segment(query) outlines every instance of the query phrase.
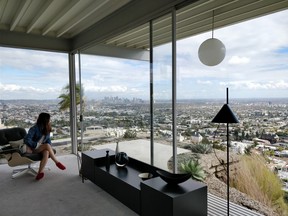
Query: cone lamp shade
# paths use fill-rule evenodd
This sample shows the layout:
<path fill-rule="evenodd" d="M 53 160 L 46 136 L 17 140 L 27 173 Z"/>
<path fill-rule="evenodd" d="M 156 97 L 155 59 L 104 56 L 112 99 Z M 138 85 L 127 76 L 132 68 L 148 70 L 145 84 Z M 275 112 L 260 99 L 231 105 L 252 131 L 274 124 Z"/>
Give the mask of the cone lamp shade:
<path fill-rule="evenodd" d="M 215 123 L 239 123 L 239 121 L 231 109 L 228 104 L 224 104 L 220 110 L 217 114 L 213 119 L 212 122 Z"/>

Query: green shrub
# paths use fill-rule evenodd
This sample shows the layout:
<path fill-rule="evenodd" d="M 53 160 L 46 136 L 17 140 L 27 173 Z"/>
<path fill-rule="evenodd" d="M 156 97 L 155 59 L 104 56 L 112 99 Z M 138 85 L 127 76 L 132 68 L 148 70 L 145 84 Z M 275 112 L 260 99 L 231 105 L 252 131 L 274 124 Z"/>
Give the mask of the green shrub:
<path fill-rule="evenodd" d="M 83 144 L 83 151 L 88 151 L 92 149 L 92 143 L 90 142 Z M 77 147 L 77 150 L 81 152 L 82 148 L 80 143 Z"/>
<path fill-rule="evenodd" d="M 216 149 L 223 151 L 227 150 L 226 149 L 226 147 L 227 146 L 223 145 L 217 143 L 213 143 L 213 148 Z"/>
<path fill-rule="evenodd" d="M 191 144 L 190 150 L 195 153 L 206 154 L 208 154 L 212 152 L 212 145 L 208 144 L 193 144 L 192 146 Z"/>
<path fill-rule="evenodd" d="M 130 129 L 126 130 L 126 132 L 124 134 L 123 138 L 129 138 L 127 139 L 132 138 L 136 138 L 137 136 L 137 132 L 133 130 L 128 130 Z"/>
<path fill-rule="evenodd" d="M 190 161 L 182 163 L 181 164 L 181 170 L 186 173 L 190 173 L 192 178 L 199 181 L 205 181 L 203 180 L 207 177 L 206 176 L 203 169 L 200 165 L 198 161 L 199 160 L 190 160 Z"/>

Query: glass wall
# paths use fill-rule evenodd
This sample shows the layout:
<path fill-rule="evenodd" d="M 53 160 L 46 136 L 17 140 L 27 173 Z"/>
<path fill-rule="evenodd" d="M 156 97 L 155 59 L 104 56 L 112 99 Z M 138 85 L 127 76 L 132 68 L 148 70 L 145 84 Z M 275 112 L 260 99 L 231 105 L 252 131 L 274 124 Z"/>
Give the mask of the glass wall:
<path fill-rule="evenodd" d="M 212 67 L 203 65 L 198 58 L 198 49 L 202 42 L 211 37 L 211 32 L 206 33 L 183 39 L 177 41 L 177 118 L 178 132 L 181 136 L 181 140 L 177 143 L 179 147 L 189 150 L 190 153 L 178 156 L 178 163 L 192 160 L 197 161 L 206 173 L 205 181 L 208 185 L 210 193 L 226 199 L 227 165 L 227 151 L 226 124 L 216 124 L 210 122 L 226 101 L 226 88 L 229 88 L 229 103 L 239 120 L 240 124 L 229 124 L 230 138 L 229 148 L 230 156 L 230 186 L 246 194 L 255 201 L 282 215 L 287 215 L 287 197 L 284 193 L 287 189 L 287 168 L 285 172 L 287 161 L 285 153 L 288 149 L 287 136 L 287 112 L 288 82 L 285 70 L 287 66 L 287 51 L 288 44 L 287 33 L 284 29 L 282 19 L 287 15 L 287 11 L 274 14 L 220 29 L 215 30 L 214 37 L 219 39 L 226 45 L 226 57 L 219 65 Z M 230 194 L 230 198 L 240 205 L 239 200 Z M 219 183 L 223 188 L 213 186 Z M 271 186 L 275 192 L 271 194 Z M 268 213 L 261 208 L 263 214 Z M 254 32 L 257 25 L 257 34 Z"/>
<path fill-rule="evenodd" d="M 149 82 L 149 62 L 117 58 L 86 55 L 81 54 L 81 68 L 84 105 L 83 120 L 83 140 L 84 150 L 91 149 L 95 149 L 108 148 L 115 151 L 116 146 L 116 142 L 119 142 L 120 151 L 124 151 L 131 157 L 150 163 L 150 156 L 149 152 L 150 140 L 150 129 Z M 147 148 L 141 148 L 142 145 L 147 146 Z"/>
<path fill-rule="evenodd" d="M 67 54 L 55 53 L 22 49 L 8 48 L 0 47 L 0 122 L 0 128 L 13 127 L 22 127 L 28 130 L 36 121 L 40 112 L 47 112 L 51 114 L 52 128 L 51 139 L 55 146 L 62 145 L 63 148 L 56 154 L 71 152 L 69 110 L 69 106 L 60 110 L 59 102 L 63 99 L 58 97 L 63 93 L 69 96 L 69 88 L 65 92 L 65 88 L 69 83 L 68 61 Z"/>
<path fill-rule="evenodd" d="M 153 20 L 152 24 L 153 64 L 153 98 L 154 108 L 153 112 L 154 126 L 154 166 L 159 167 L 163 169 L 168 170 L 168 162 L 172 157 L 173 153 L 172 146 L 172 138 L 173 140 L 172 127 L 173 124 L 172 119 L 172 34 L 172 17 L 171 12 L 163 17 L 158 18 L 160 19 Z M 163 34 L 166 30 L 168 33 L 164 35 Z M 163 43 L 164 41 L 164 45 L 158 45 Z"/>

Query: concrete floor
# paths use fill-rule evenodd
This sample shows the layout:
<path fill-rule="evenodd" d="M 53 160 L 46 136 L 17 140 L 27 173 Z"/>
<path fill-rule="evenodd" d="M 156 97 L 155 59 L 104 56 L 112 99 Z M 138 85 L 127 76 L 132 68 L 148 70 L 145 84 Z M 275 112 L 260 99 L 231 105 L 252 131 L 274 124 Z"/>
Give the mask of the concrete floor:
<path fill-rule="evenodd" d="M 11 179 L 13 168 L 5 164 L 0 164 L 0 216 L 83 216 L 136 216 L 137 214 L 93 183 L 87 180 L 83 183 L 78 170 L 78 161 L 75 155 L 70 154 L 66 155 L 57 155 L 58 160 L 64 164 L 67 169 L 63 171 L 57 168 L 51 159 L 47 165 L 50 169 L 46 171 L 43 180 L 36 181 L 34 175 L 26 174 L 15 179 Z M 127 152 L 128 156 L 143 160 L 149 163 L 149 143 L 144 143 L 142 140 L 132 146 L 130 142 L 120 143 L 122 151 Z M 208 193 L 208 216 L 221 216 L 226 215 L 226 200 L 213 196 Z M 167 169 L 167 157 L 169 160 L 171 147 L 166 145 L 161 144 L 156 148 L 157 162 L 157 166 Z M 247 215 L 260 215 L 244 207 L 231 203 L 231 215 L 240 216 Z M 116 144 L 99 145 L 97 148 L 106 148 L 115 149 Z M 183 153 L 180 148 L 177 153 Z M 33 165 L 37 166 L 37 162 Z"/>
<path fill-rule="evenodd" d="M 82 183 L 82 179 L 79 175 L 77 159 L 75 155 L 70 154 L 68 155 L 58 155 L 57 158 L 68 168 L 63 171 L 58 169 L 51 159 L 48 163 L 50 170 L 45 171 L 45 175 L 42 180 L 36 181 L 34 175 L 26 174 L 15 179 L 11 179 L 13 168 L 5 164 L 0 164 L 0 216 L 24 216 L 28 215 L 43 216 L 74 216 L 83 215 L 88 216 L 92 215 L 101 216 L 131 216 L 138 215 L 113 197 L 91 182 L 87 180 Z M 126 152 L 129 156 L 134 157 L 145 162 L 150 163 L 150 141 L 144 140 L 137 140 L 137 142 L 134 141 L 120 142 L 120 150 Z M 155 165 L 167 170 L 167 161 L 172 155 L 172 147 L 157 143 L 155 146 Z M 115 150 L 116 143 L 101 145 L 95 147 L 96 149 L 107 148 Z M 188 150 L 179 149 L 178 154 Z M 33 165 L 37 166 L 38 162 Z"/>
<path fill-rule="evenodd" d="M 89 216 L 135 216 L 137 214 L 87 179 L 83 184 L 82 179 L 79 175 L 77 161 L 77 157 L 73 154 L 69 155 L 58 156 L 58 159 L 68 168 L 63 171 L 58 169 L 51 159 L 48 165 L 51 169 L 46 171 L 43 179 L 39 181 L 34 180 L 34 175 L 26 174 L 15 179 L 11 178 L 13 168 L 5 164 L 0 165 L 0 216 L 58 216 L 78 216 L 82 215 Z"/>

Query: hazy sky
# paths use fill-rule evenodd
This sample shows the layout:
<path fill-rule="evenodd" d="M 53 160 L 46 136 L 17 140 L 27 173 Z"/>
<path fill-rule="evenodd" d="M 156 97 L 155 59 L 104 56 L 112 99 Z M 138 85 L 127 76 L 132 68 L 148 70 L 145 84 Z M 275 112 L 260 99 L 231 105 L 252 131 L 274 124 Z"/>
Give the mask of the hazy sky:
<path fill-rule="evenodd" d="M 229 87 L 230 97 L 239 98 L 288 97 L 288 10 L 224 28 L 215 30 L 214 37 L 219 39 L 226 45 L 226 56 L 222 63 L 217 66 L 209 67 L 202 64 L 198 58 L 198 49 L 202 42 L 211 37 L 211 32 L 184 39 L 177 42 L 177 98 L 182 99 L 215 98 L 225 98 L 226 87 Z M 68 83 L 68 56 L 64 54 L 34 51 L 22 49 L 13 49 L 0 47 L 0 99 L 56 99 L 64 86 Z M 104 57 L 81 55 L 81 64 L 82 80 L 86 98 L 100 99 L 106 96 L 133 97 L 149 99 L 149 63 L 147 62 Z M 171 99 L 171 73 L 170 54 L 171 46 L 167 45 L 155 49 L 154 99 Z"/>

